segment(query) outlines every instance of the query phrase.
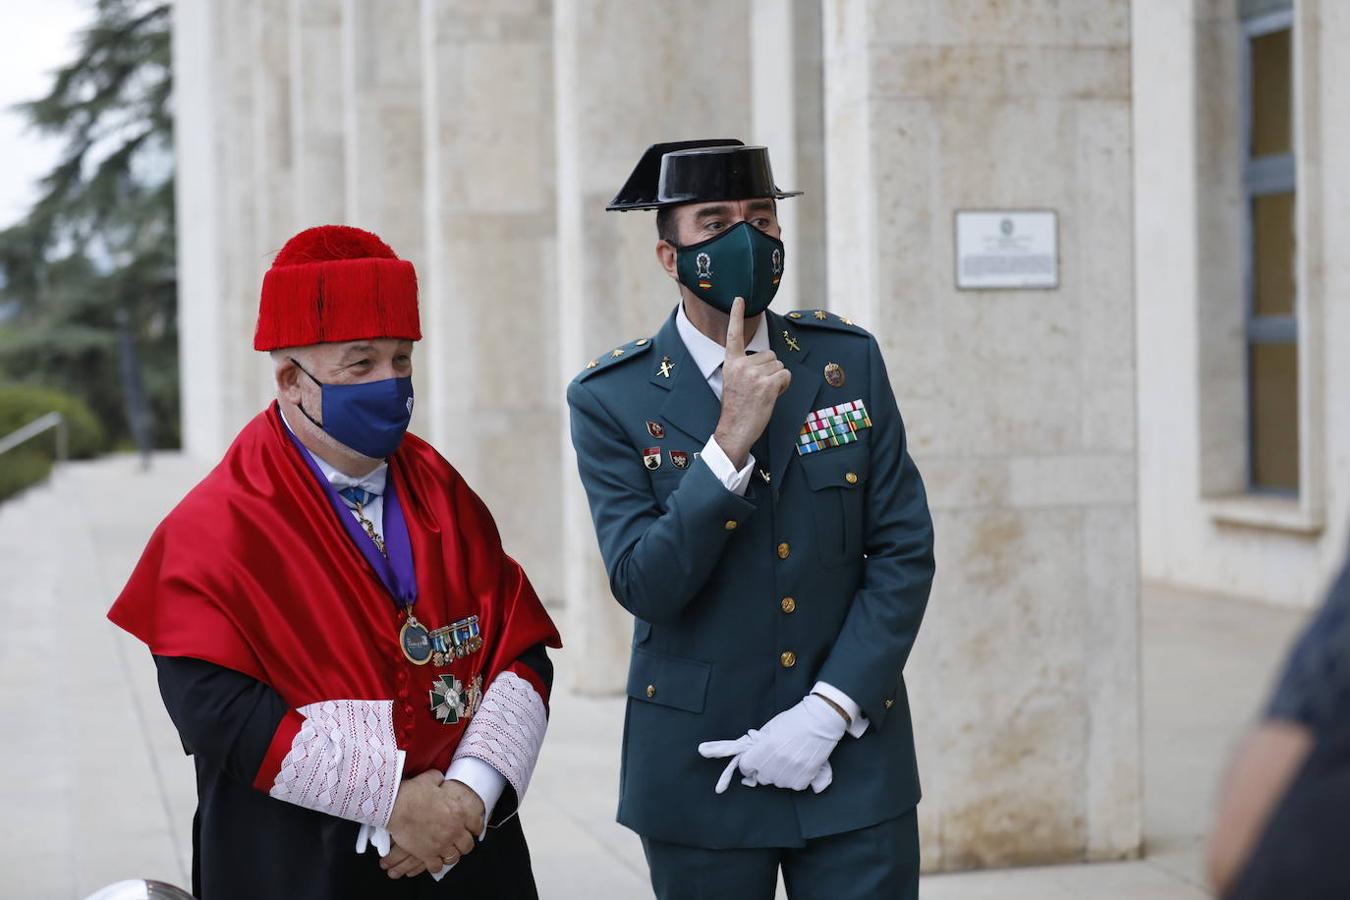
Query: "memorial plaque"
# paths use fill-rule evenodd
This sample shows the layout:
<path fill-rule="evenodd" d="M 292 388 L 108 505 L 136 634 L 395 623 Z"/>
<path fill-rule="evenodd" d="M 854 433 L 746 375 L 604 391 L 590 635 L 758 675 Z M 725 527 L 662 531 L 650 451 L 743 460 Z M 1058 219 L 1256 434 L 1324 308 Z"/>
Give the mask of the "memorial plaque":
<path fill-rule="evenodd" d="M 1050 210 L 958 210 L 955 217 L 955 241 L 956 287 L 962 290 L 1055 289 L 1058 283 L 1057 212 Z"/>

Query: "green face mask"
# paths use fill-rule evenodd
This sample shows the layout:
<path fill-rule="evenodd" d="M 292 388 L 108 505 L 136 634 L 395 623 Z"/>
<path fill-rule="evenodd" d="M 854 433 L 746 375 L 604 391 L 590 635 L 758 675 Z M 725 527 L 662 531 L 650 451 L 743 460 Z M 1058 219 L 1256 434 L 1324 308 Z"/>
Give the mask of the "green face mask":
<path fill-rule="evenodd" d="M 726 231 L 702 242 L 677 248 L 677 272 L 680 282 L 698 297 L 724 313 L 730 313 L 734 299 L 739 296 L 745 299 L 744 316 L 749 317 L 758 315 L 768 308 L 776 293 L 783 273 L 785 252 L 783 243 L 746 222 L 741 222 Z"/>

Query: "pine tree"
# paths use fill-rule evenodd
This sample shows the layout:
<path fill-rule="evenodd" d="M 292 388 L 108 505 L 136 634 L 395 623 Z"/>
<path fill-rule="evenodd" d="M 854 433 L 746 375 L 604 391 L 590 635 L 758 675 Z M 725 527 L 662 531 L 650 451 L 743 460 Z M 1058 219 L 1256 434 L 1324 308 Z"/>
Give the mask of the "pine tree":
<path fill-rule="evenodd" d="M 119 321 L 129 327 L 151 406 L 159 447 L 178 443 L 177 295 L 174 220 L 169 3 L 162 0 L 95 0 L 92 25 L 80 33 L 75 60 L 56 71 L 48 94 L 18 108 L 37 132 L 61 137 L 64 147 L 57 165 L 40 181 L 40 197 L 22 220 L 0 233 L 0 378 L 61 388 L 88 402 L 113 440 L 127 438 L 129 427 L 119 347 Z"/>

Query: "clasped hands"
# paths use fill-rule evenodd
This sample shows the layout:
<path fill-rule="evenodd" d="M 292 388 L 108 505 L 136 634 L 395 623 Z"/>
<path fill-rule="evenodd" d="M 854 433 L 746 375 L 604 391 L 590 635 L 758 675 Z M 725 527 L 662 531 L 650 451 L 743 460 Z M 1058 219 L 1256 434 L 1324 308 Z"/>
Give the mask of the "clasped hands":
<path fill-rule="evenodd" d="M 828 758 L 846 731 L 849 722 L 842 710 L 818 695 L 810 694 L 797 704 L 773 717 L 759 729 L 752 729 L 739 739 L 706 742 L 699 744 L 698 751 L 705 758 L 731 758 L 714 788 L 719 795 L 726 790 L 735 772 L 739 769 L 742 783 L 747 786 L 770 785 L 795 791 L 809 787 L 818 794 L 832 783 L 832 771 Z"/>
<path fill-rule="evenodd" d="M 456 863 L 475 848 L 478 836 L 483 834 L 485 807 L 479 795 L 460 781 L 445 780 L 441 772 L 430 770 L 401 783 L 387 828 L 392 839 L 390 850 L 379 862 L 390 878 L 411 877 L 427 871 L 437 872 Z"/>

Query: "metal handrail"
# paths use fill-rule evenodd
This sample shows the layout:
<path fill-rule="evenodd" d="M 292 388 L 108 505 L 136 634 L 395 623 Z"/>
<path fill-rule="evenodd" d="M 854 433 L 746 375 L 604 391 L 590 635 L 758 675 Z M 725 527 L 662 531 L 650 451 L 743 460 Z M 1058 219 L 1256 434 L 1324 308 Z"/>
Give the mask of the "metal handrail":
<path fill-rule="evenodd" d="M 0 439 L 0 455 L 52 429 L 57 429 L 56 454 L 57 461 L 64 462 L 68 454 L 68 429 L 65 417 L 59 412 L 54 411 L 44 415 Z"/>

